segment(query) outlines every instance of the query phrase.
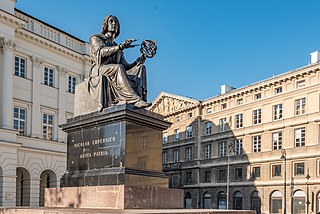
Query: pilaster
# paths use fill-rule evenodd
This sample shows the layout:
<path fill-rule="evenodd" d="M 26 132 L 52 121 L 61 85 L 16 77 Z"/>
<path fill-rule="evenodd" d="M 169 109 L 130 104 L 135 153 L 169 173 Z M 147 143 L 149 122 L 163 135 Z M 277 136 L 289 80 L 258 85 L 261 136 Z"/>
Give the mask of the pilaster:
<path fill-rule="evenodd" d="M 66 105 L 65 107 L 66 99 L 66 94 L 65 94 L 67 90 L 67 79 L 68 69 L 58 66 L 57 69 L 59 73 L 59 96 L 58 100 L 59 104 L 58 109 L 59 109 L 58 118 L 58 125 L 66 123 L 66 120 L 65 116 L 66 112 Z M 58 129 L 58 141 L 66 141 L 66 134 L 60 129 Z"/>
<path fill-rule="evenodd" d="M 0 83 L 1 91 L 1 100 L 0 104 L 1 116 L 0 127 L 2 128 L 9 129 L 13 129 L 13 82 L 14 60 L 14 55 L 15 43 L 11 40 L 6 38 L 2 38 L 1 40 L 0 38 L 0 48 L 2 49 L 3 55 L 3 64 L 1 67 L 2 70 L 0 78 L 1 85 Z"/>
<path fill-rule="evenodd" d="M 39 186 L 40 188 L 40 182 L 39 178 L 31 178 L 30 181 L 30 206 L 33 207 L 38 207 L 39 205 L 39 198 L 40 200 L 39 196 L 40 192 Z"/>
<path fill-rule="evenodd" d="M 32 120 L 31 124 L 32 124 L 31 136 L 34 137 L 41 137 L 41 116 L 40 101 L 40 97 L 41 77 L 43 76 L 41 68 L 42 68 L 43 63 L 43 59 L 32 56 L 33 74 L 32 96 Z"/>

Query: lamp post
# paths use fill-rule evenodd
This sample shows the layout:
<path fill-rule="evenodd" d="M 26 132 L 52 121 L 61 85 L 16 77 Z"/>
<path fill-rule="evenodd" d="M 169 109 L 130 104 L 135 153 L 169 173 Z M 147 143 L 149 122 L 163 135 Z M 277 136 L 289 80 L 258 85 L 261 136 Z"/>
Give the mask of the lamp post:
<path fill-rule="evenodd" d="M 283 185 L 284 191 L 284 205 L 283 214 L 286 214 L 286 151 L 287 150 L 283 149 L 281 151 L 282 156 L 281 154 L 281 160 L 285 161 L 284 162 L 284 187 Z"/>
<path fill-rule="evenodd" d="M 307 184 L 307 199 L 306 203 L 307 207 L 307 213 L 309 213 L 309 207 L 310 203 L 309 198 L 309 181 L 310 177 L 309 172 L 309 168 L 308 170 L 306 178 L 307 180 L 306 186 Z"/>
<path fill-rule="evenodd" d="M 231 143 L 228 145 L 227 160 L 227 186 L 226 201 L 227 210 L 229 210 L 229 192 L 230 186 L 229 188 L 230 184 L 229 185 L 230 181 L 230 153 L 234 154 L 234 147 L 233 143 Z"/>

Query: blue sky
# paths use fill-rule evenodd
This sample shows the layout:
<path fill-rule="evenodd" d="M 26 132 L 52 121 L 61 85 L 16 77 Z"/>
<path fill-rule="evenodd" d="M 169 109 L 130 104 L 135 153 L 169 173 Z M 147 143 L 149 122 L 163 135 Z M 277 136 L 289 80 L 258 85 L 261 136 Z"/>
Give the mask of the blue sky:
<path fill-rule="evenodd" d="M 90 35 L 100 32 L 101 24 L 104 17 L 111 14 L 118 17 L 121 27 L 121 35 L 117 38 L 118 44 L 128 38 L 137 38 L 140 42 L 146 39 L 157 40 L 158 50 L 156 57 L 147 60 L 149 101 L 157 97 L 161 91 L 202 100 L 217 95 L 220 90 L 220 85 L 227 84 L 237 88 L 307 65 L 310 60 L 310 53 L 320 49 L 320 1 L 313 0 L 188 0 L 56 0 L 18 0 L 15 7 L 29 14 L 69 33 L 80 39 L 88 42 Z M 126 52 L 126 59 L 131 62 L 140 55 L 139 47 Z"/>

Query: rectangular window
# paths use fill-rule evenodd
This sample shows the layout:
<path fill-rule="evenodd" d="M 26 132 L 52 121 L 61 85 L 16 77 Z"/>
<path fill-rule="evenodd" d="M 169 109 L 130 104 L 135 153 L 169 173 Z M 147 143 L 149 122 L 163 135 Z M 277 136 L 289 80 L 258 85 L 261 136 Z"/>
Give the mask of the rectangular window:
<path fill-rule="evenodd" d="M 53 140 L 53 122 L 54 116 L 52 115 L 47 114 L 43 114 L 42 127 L 43 127 L 42 130 L 43 138 L 47 140 Z"/>
<path fill-rule="evenodd" d="M 227 108 L 227 104 L 226 103 L 222 103 L 224 104 L 221 104 L 221 110 L 223 110 Z"/>
<path fill-rule="evenodd" d="M 276 177 L 281 176 L 281 165 L 279 164 L 275 165 L 272 165 L 272 177 Z"/>
<path fill-rule="evenodd" d="M 211 114 L 212 112 L 212 108 L 207 108 L 207 114 Z"/>
<path fill-rule="evenodd" d="M 235 142 L 235 154 L 237 155 L 241 155 L 243 153 L 242 144 L 243 140 L 241 139 L 236 139 Z"/>
<path fill-rule="evenodd" d="M 242 175 L 242 168 L 235 168 L 235 180 L 241 180 L 243 176 Z"/>
<path fill-rule="evenodd" d="M 260 176 L 260 172 L 261 168 L 259 167 L 253 167 L 252 170 L 252 178 L 255 179 L 260 178 L 261 174 Z"/>
<path fill-rule="evenodd" d="M 256 153 L 261 151 L 261 136 L 259 135 L 255 136 L 253 136 L 253 153 Z"/>
<path fill-rule="evenodd" d="M 44 84 L 52 87 L 54 86 L 54 70 L 50 68 L 46 67 L 44 69 Z"/>
<path fill-rule="evenodd" d="M 295 129 L 295 146 L 298 147 L 305 146 L 305 128 L 298 128 L 300 129 Z"/>
<path fill-rule="evenodd" d="M 207 144 L 205 145 L 204 146 L 204 158 L 206 159 L 210 159 L 211 157 L 211 144 Z"/>
<path fill-rule="evenodd" d="M 186 182 L 191 182 L 192 180 L 192 173 L 190 172 L 186 172 Z"/>
<path fill-rule="evenodd" d="M 192 147 L 186 147 L 185 150 L 185 161 L 191 161 L 192 159 Z"/>
<path fill-rule="evenodd" d="M 188 115 L 188 118 L 192 118 L 193 115 L 192 112 L 190 112 L 186 115 Z"/>
<path fill-rule="evenodd" d="M 174 132 L 174 141 L 178 141 L 180 138 L 180 134 L 179 129 L 175 129 Z"/>
<path fill-rule="evenodd" d="M 166 151 L 165 150 L 162 154 L 162 164 L 164 165 L 168 163 L 168 152 Z"/>
<path fill-rule="evenodd" d="M 296 176 L 302 175 L 306 174 L 303 172 L 305 171 L 304 168 L 304 163 L 295 163 L 294 166 L 294 171 L 295 169 L 294 174 Z"/>
<path fill-rule="evenodd" d="M 206 122 L 205 125 L 205 135 L 208 135 L 212 133 L 212 123 L 210 122 Z"/>
<path fill-rule="evenodd" d="M 205 171 L 204 174 L 204 181 L 206 182 L 210 182 L 211 180 L 211 171 Z"/>
<path fill-rule="evenodd" d="M 275 132 L 277 133 L 273 133 L 272 136 L 273 146 L 273 150 L 278 150 L 282 149 L 282 132 Z"/>
<path fill-rule="evenodd" d="M 74 95 L 75 91 L 75 87 L 77 83 L 77 81 L 76 77 L 70 76 L 68 76 L 68 92 L 73 93 Z"/>
<path fill-rule="evenodd" d="M 296 88 L 300 88 L 305 86 L 305 80 L 300 80 L 302 81 L 297 81 L 296 86 Z"/>
<path fill-rule="evenodd" d="M 226 170 L 219 170 L 219 181 L 225 181 L 226 179 Z"/>
<path fill-rule="evenodd" d="M 15 75 L 18 76 L 25 78 L 26 76 L 26 59 L 16 56 L 15 57 Z"/>
<path fill-rule="evenodd" d="M 164 133 L 163 131 L 163 144 L 167 144 L 168 142 L 168 134 L 166 130 Z"/>
<path fill-rule="evenodd" d="M 276 120 L 282 119 L 282 104 L 276 104 L 278 105 L 274 105 L 273 108 L 273 119 Z"/>
<path fill-rule="evenodd" d="M 275 95 L 278 94 L 282 93 L 282 87 L 277 87 L 276 89 L 275 87 L 274 93 Z"/>
<path fill-rule="evenodd" d="M 176 116 L 176 122 L 179 122 L 180 120 L 180 116 Z"/>
<path fill-rule="evenodd" d="M 173 152 L 173 159 L 174 163 L 180 162 L 179 161 L 179 150 L 177 149 L 176 148 Z"/>
<path fill-rule="evenodd" d="M 305 113 L 306 98 L 305 100 L 305 98 L 303 98 L 295 100 L 295 113 L 296 117 L 297 115 L 301 115 Z"/>
<path fill-rule="evenodd" d="M 219 142 L 218 147 L 219 145 L 219 157 L 223 157 L 226 156 L 227 151 L 226 146 L 226 142 L 225 141 L 223 142 Z"/>
<path fill-rule="evenodd" d="M 20 135 L 26 135 L 26 109 L 17 107 L 14 107 L 14 129 L 18 130 Z"/>
<path fill-rule="evenodd" d="M 240 114 L 235 115 L 236 123 L 236 128 L 242 128 L 243 126 L 243 114 L 242 113 Z"/>
<path fill-rule="evenodd" d="M 220 133 L 221 132 L 226 131 L 226 122 L 227 122 L 226 118 L 223 118 L 219 120 Z"/>
<path fill-rule="evenodd" d="M 256 124 L 260 124 L 261 122 L 261 112 L 262 114 L 261 109 L 255 109 L 257 110 L 253 110 L 253 122 L 256 126 Z"/>
<path fill-rule="evenodd" d="M 239 98 L 241 99 L 237 99 L 237 104 L 238 106 L 243 104 L 243 98 Z"/>
<path fill-rule="evenodd" d="M 192 126 L 190 125 L 191 126 L 187 126 L 186 131 L 186 138 L 191 138 L 193 134 L 192 131 Z"/>
<path fill-rule="evenodd" d="M 258 93 L 254 95 L 254 100 L 258 100 L 261 99 L 261 93 Z"/>

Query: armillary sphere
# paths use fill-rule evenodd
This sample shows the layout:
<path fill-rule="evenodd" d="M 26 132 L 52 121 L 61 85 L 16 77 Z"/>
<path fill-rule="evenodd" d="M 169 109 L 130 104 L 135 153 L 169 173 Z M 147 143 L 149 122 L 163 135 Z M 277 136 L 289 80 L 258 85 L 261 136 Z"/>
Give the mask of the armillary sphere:
<path fill-rule="evenodd" d="M 151 58 L 156 54 L 157 46 L 155 41 L 149 40 L 145 40 L 141 43 L 140 50 L 141 54 L 145 57 L 147 58 Z"/>

